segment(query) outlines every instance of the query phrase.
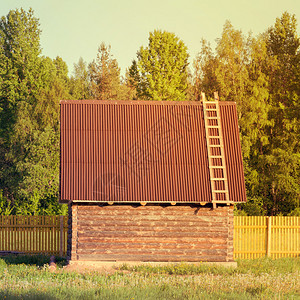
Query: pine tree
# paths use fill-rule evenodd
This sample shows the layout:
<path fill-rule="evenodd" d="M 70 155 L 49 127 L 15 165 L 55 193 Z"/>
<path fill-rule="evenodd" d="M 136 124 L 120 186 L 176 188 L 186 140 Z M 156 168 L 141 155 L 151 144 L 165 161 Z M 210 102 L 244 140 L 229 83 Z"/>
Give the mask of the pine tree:
<path fill-rule="evenodd" d="M 129 98 L 133 100 L 141 99 L 142 97 L 141 84 L 141 80 L 136 60 L 134 60 L 133 59 L 132 64 L 128 70 L 127 71 L 125 77 L 125 83 L 130 92 L 131 97 Z"/>
<path fill-rule="evenodd" d="M 92 94 L 96 99 L 103 100 L 111 100 L 124 99 L 124 94 L 121 85 L 120 73 L 120 69 L 118 66 L 117 60 L 112 57 L 111 50 L 111 46 L 106 46 L 103 42 L 98 49 L 97 58 L 89 66 L 89 71 L 91 83 L 91 88 Z"/>

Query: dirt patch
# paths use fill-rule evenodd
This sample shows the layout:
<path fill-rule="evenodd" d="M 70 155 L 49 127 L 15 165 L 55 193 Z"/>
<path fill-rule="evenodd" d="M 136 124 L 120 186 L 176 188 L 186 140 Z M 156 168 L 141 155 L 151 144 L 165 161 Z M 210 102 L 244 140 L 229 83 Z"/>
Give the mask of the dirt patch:
<path fill-rule="evenodd" d="M 87 263 L 83 262 L 77 263 L 72 262 L 67 265 L 63 267 L 63 271 L 70 272 L 85 273 L 96 272 L 108 274 L 113 274 L 116 272 L 129 272 L 127 271 L 121 271 L 118 266 L 115 265 L 111 263 Z"/>
<path fill-rule="evenodd" d="M 85 273 L 94 271 L 108 274 L 112 274 L 116 272 L 129 273 L 131 272 L 127 270 L 121 270 L 121 266 L 125 264 L 128 266 L 149 265 L 154 266 L 158 266 L 175 265 L 181 263 L 167 262 L 150 262 L 128 261 L 99 261 L 70 261 L 69 264 L 64 267 L 63 270 L 69 272 L 76 272 Z M 227 267 L 237 267 L 237 262 L 206 262 L 200 264 L 217 265 Z M 184 263 L 188 264 L 197 265 L 197 263 L 191 262 L 192 263 L 186 262 Z"/>

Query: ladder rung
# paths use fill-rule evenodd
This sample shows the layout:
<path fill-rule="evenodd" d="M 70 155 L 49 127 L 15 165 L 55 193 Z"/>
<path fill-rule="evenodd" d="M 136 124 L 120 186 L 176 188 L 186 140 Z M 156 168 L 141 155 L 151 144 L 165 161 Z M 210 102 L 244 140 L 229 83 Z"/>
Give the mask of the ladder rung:
<path fill-rule="evenodd" d="M 218 125 L 208 125 L 205 127 L 210 128 L 220 128 L 220 126 Z"/>
<path fill-rule="evenodd" d="M 209 166 L 209 168 L 214 169 L 223 169 L 226 167 L 224 166 Z"/>
<path fill-rule="evenodd" d="M 228 193 L 228 190 L 214 190 L 211 192 L 216 193 Z M 225 199 L 224 201 L 226 201 Z"/>
<path fill-rule="evenodd" d="M 216 181 L 227 181 L 227 178 L 211 178 L 211 180 Z"/>
<path fill-rule="evenodd" d="M 226 158 L 222 155 L 209 155 L 209 158 Z"/>
<path fill-rule="evenodd" d="M 221 120 L 221 118 L 219 117 L 206 117 L 206 119 L 215 120 Z"/>
<path fill-rule="evenodd" d="M 218 138 L 219 140 L 220 136 L 210 136 L 207 138 Z"/>
<path fill-rule="evenodd" d="M 216 147 L 223 147 L 220 145 L 209 145 L 209 147 L 215 148 Z"/>
<path fill-rule="evenodd" d="M 217 111 L 217 108 L 205 108 L 206 111 Z"/>

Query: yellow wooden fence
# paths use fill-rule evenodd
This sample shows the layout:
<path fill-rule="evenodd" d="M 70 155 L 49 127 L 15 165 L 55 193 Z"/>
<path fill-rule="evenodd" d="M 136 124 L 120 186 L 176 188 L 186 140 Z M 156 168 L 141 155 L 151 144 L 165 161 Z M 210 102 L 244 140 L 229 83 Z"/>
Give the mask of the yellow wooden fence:
<path fill-rule="evenodd" d="M 234 258 L 249 259 L 267 256 L 274 258 L 300 256 L 300 217 L 246 217 L 234 217 Z M 0 216 L 0 251 L 13 251 L 33 254 L 40 253 L 45 253 L 65 256 L 67 248 L 67 217 L 63 216 Z"/>
<path fill-rule="evenodd" d="M 43 253 L 58 255 L 62 256 L 66 255 L 67 239 L 67 217 L 63 216 L 0 216 L 0 251 L 8 251 L 26 253 L 32 254 Z"/>
<path fill-rule="evenodd" d="M 293 257 L 300 256 L 300 217 L 284 217 L 278 216 L 274 217 L 254 216 L 244 217 L 246 216 L 236 216 L 234 219 L 234 258 L 249 259 L 262 257 L 264 256 L 268 256 L 272 258 L 289 257 Z"/>

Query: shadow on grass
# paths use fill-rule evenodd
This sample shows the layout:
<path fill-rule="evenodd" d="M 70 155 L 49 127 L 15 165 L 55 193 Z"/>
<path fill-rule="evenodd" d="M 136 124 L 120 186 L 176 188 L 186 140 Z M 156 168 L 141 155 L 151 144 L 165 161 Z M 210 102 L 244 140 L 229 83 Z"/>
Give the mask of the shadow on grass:
<path fill-rule="evenodd" d="M 37 299 L 38 300 L 42 299 L 45 300 L 55 300 L 59 299 L 55 296 L 52 296 L 47 293 L 40 292 L 36 292 L 30 291 L 30 293 L 15 294 L 11 292 L 0 292 L 0 299 L 18 300 L 23 299 L 23 300 L 28 299 L 33 300 Z"/>
<path fill-rule="evenodd" d="M 8 265 L 18 265 L 22 264 L 29 265 L 33 265 L 41 267 L 45 265 L 45 264 L 49 264 L 51 255 L 38 254 L 36 255 L 26 255 L 20 254 L 16 255 L 10 254 L 5 256 L 0 256 L 0 260 L 2 260 Z M 58 267 L 66 266 L 67 262 L 66 258 L 58 256 L 55 256 L 55 261 Z"/>
<path fill-rule="evenodd" d="M 78 299 L 82 300 L 95 299 L 116 300 L 123 299 L 135 299 L 152 300 L 156 299 L 165 300 L 173 299 L 174 300 L 203 300 L 209 300 L 224 299 L 229 300 L 270 299 L 292 299 L 296 299 L 294 294 L 286 295 L 288 298 L 285 298 L 284 294 L 276 293 L 278 294 L 269 293 L 265 290 L 259 288 L 242 291 L 207 291 L 200 287 L 195 287 L 191 289 L 183 286 L 161 285 L 151 286 L 128 288 L 125 287 L 113 289 L 107 288 L 87 288 L 83 289 L 71 287 L 70 289 L 61 291 L 49 290 L 48 292 L 44 292 L 33 290 L 22 291 L 18 293 L 10 292 L 0 292 L 0 299 L 18 299 L 27 300 L 35 299 L 52 300 L 57 299 L 61 300 L 66 299 L 70 299 L 74 300 Z"/>

